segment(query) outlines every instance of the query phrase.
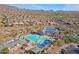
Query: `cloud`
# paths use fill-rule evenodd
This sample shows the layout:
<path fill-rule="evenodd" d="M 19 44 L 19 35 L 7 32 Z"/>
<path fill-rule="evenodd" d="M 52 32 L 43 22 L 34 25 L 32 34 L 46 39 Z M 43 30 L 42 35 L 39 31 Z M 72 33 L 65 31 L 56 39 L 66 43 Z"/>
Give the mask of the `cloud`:
<path fill-rule="evenodd" d="M 71 4 L 69 5 L 65 5 L 62 9 L 62 10 L 67 11 L 79 11 L 79 4 Z"/>

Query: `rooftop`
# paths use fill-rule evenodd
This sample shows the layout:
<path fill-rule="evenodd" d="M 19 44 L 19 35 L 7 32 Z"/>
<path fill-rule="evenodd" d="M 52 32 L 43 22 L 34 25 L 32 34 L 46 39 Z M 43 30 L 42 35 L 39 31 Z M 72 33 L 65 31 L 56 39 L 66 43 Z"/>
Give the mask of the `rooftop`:
<path fill-rule="evenodd" d="M 64 54 L 79 54 L 79 48 L 71 48 L 73 49 L 62 50 L 61 53 Z"/>
<path fill-rule="evenodd" d="M 58 29 L 51 27 L 45 27 L 44 30 L 46 32 L 53 33 L 58 32 Z"/>

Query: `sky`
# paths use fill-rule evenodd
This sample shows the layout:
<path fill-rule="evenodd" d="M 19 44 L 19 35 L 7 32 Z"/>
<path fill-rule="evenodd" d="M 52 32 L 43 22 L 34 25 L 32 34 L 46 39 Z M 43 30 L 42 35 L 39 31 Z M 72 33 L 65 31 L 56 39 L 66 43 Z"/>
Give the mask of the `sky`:
<path fill-rule="evenodd" d="M 11 4 L 8 6 L 15 6 L 19 8 L 31 9 L 36 10 L 52 10 L 57 11 L 57 10 L 70 11 L 79 11 L 79 4 Z"/>

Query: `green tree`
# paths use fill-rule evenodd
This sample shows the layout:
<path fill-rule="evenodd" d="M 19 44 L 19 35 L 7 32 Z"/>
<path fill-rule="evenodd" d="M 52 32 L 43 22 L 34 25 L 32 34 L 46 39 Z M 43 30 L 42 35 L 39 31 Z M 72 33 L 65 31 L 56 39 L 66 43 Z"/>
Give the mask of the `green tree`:
<path fill-rule="evenodd" d="M 76 43 L 79 44 L 79 39 L 78 40 L 77 38 Z"/>
<path fill-rule="evenodd" d="M 73 38 L 75 41 L 75 43 L 79 44 L 79 36 L 74 36 L 74 38 Z"/>
<path fill-rule="evenodd" d="M 74 30 L 72 29 L 66 29 L 64 32 L 64 34 L 73 34 L 74 32 Z"/>
<path fill-rule="evenodd" d="M 71 42 L 75 42 L 77 41 L 73 38 L 74 37 L 70 35 L 65 37 Z"/>
<path fill-rule="evenodd" d="M 68 36 L 66 37 L 70 40 L 69 41 L 76 43 L 78 43 L 79 45 L 79 36 L 74 36 L 76 35 L 72 36 Z"/>
<path fill-rule="evenodd" d="M 9 49 L 7 48 L 3 48 L 5 49 L 2 49 L 1 53 L 2 51 L 2 54 L 8 54 L 9 53 Z"/>

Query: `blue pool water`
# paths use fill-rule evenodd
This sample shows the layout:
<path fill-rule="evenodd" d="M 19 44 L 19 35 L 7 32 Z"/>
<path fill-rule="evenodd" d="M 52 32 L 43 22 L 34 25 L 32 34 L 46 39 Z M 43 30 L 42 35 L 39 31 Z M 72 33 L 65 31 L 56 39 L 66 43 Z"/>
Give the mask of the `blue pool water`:
<path fill-rule="evenodd" d="M 25 36 L 28 40 L 32 40 L 33 42 L 37 42 L 40 38 L 40 36 L 39 36 L 27 35 L 29 36 Z"/>
<path fill-rule="evenodd" d="M 40 35 L 28 35 L 26 36 L 25 37 L 25 38 L 34 42 L 37 42 L 39 40 L 43 40 L 43 41 L 47 39 L 44 37 L 40 37 Z"/>
<path fill-rule="evenodd" d="M 42 49 L 43 48 L 50 43 L 49 40 L 45 40 L 42 44 L 38 45 L 37 47 Z"/>

